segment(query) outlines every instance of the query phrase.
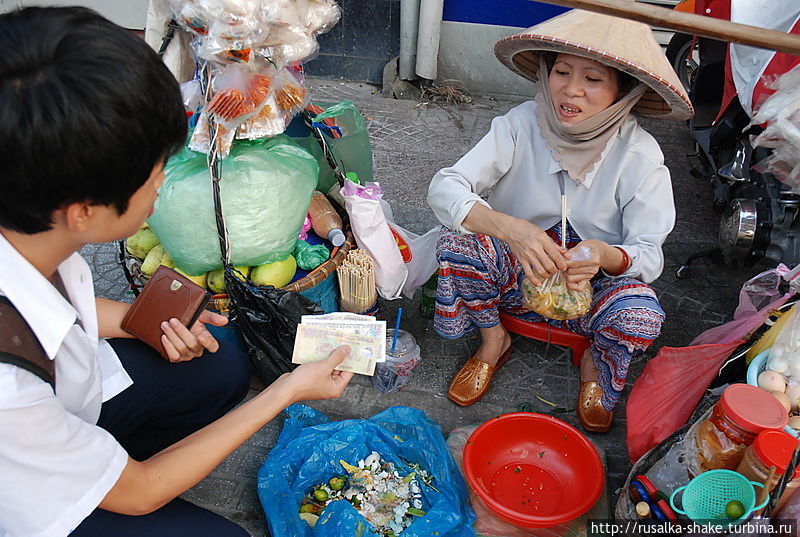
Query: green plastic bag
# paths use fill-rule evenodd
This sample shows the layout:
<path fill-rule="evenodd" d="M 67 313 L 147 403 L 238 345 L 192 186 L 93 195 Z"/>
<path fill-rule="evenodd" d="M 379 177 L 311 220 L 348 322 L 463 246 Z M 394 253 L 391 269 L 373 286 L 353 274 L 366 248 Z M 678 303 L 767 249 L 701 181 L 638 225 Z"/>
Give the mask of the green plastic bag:
<path fill-rule="evenodd" d="M 324 244 L 312 245 L 302 240 L 298 240 L 293 254 L 298 267 L 304 270 L 312 271 L 325 262 L 330 258 L 330 253 Z"/>
<path fill-rule="evenodd" d="M 330 146 L 334 156 L 342 168 L 342 172 L 356 172 L 362 183 L 373 180 L 373 168 L 371 147 L 367 129 L 364 119 L 354 104 L 350 101 L 345 100 L 334 104 L 318 104 L 324 111 L 316 116 L 315 122 L 322 123 L 324 119 L 333 117 L 342 137 L 336 138 L 327 135 L 330 131 L 323 129 L 326 134 L 326 140 Z M 318 141 L 310 134 L 306 137 L 295 139 L 300 145 L 310 151 L 318 160 L 320 167 L 319 183 L 317 189 L 326 194 L 336 182 L 333 172 L 324 157 Z"/>
<path fill-rule="evenodd" d="M 265 140 L 237 140 L 228 157 L 221 161 L 221 176 L 220 187 L 223 213 L 229 236 L 233 266 L 253 266 L 284 259 L 292 253 L 318 179 L 319 166 L 315 158 L 290 138 L 281 135 Z M 147 221 L 172 257 L 177 267 L 192 275 L 222 268 L 222 264 L 206 155 L 185 148 L 166 163 L 164 182 L 155 205 L 155 212 Z"/>

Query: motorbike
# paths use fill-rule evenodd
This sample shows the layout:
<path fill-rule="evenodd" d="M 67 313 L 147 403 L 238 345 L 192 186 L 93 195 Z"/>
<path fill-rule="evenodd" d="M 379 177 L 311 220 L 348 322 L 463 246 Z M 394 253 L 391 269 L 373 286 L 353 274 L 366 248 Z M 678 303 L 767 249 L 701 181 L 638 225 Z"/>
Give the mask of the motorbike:
<path fill-rule="evenodd" d="M 701 163 L 691 171 L 694 176 L 710 181 L 714 193 L 712 207 L 720 216 L 717 247 L 692 254 L 676 272 L 678 278 L 688 278 L 692 262 L 703 257 L 722 258 L 725 262 L 750 266 L 762 260 L 794 266 L 800 264 L 800 196 L 758 165 L 769 156 L 769 149 L 752 146 L 751 139 L 763 130 L 762 126 L 751 124 L 751 118 L 761 102 L 774 91 L 769 87 L 772 80 L 800 63 L 800 57 L 679 33 L 673 36 L 665 52 L 687 90 L 695 108 L 695 116 L 687 123 Z M 795 0 L 686 0 L 674 9 L 782 31 L 800 34 L 800 3 Z"/>

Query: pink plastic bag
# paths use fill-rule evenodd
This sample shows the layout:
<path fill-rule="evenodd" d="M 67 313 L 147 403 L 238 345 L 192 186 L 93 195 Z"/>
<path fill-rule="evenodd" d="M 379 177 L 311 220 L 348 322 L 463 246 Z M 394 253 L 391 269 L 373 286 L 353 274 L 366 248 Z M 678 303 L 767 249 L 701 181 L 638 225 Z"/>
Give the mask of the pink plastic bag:
<path fill-rule="evenodd" d="M 770 313 L 786 303 L 793 293 L 786 294 L 778 298 L 780 279 L 786 272 L 786 267 L 781 264 L 778 268 L 759 274 L 743 285 L 734 320 L 701 333 L 689 346 L 680 348 L 663 347 L 654 358 L 649 361 L 642 374 L 636 381 L 627 402 L 627 442 L 630 460 L 634 462 L 683 425 L 689 418 L 704 392 L 730 354 L 767 320 Z"/>

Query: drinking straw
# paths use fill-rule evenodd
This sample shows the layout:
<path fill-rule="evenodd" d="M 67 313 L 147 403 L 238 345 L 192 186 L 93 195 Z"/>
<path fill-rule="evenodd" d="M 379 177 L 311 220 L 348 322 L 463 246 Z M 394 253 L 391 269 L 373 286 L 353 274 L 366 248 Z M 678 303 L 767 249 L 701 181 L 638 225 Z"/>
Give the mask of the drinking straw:
<path fill-rule="evenodd" d="M 392 344 L 391 353 L 394 354 L 395 352 L 398 336 L 400 324 L 403 312 L 403 308 L 399 307 L 397 311 L 396 321 L 395 326 Z"/>
<path fill-rule="evenodd" d="M 567 234 L 566 225 L 567 199 L 566 194 L 562 194 L 561 197 L 561 244 L 562 248 L 566 248 L 566 232 Z"/>

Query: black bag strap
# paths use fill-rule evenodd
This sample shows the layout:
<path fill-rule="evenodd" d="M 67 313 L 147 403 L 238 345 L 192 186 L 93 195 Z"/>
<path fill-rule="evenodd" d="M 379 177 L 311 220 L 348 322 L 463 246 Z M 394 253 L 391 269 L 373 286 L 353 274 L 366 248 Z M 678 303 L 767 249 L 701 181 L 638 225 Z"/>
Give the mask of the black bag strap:
<path fill-rule="evenodd" d="M 48 357 L 40 342 L 28 324 L 12 303 L 4 296 L 0 296 L 0 363 L 8 363 L 29 371 L 49 384 L 55 389 L 55 362 Z"/>

